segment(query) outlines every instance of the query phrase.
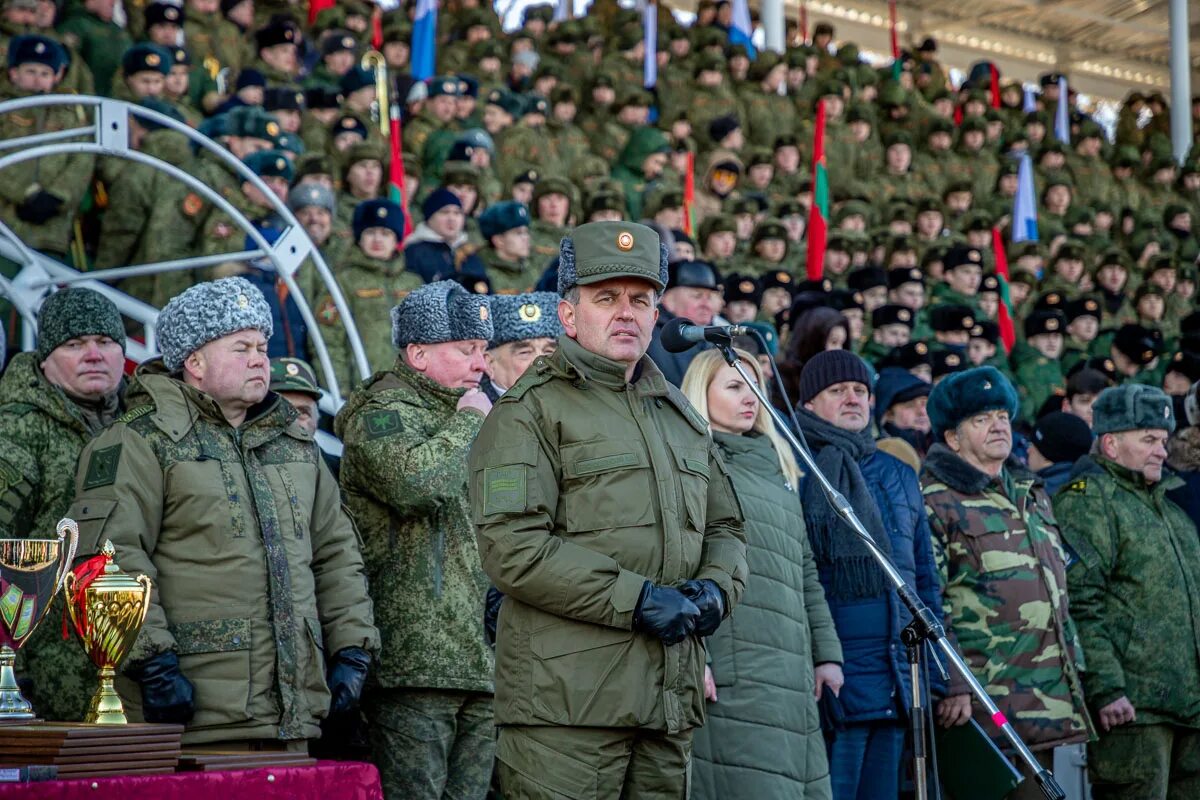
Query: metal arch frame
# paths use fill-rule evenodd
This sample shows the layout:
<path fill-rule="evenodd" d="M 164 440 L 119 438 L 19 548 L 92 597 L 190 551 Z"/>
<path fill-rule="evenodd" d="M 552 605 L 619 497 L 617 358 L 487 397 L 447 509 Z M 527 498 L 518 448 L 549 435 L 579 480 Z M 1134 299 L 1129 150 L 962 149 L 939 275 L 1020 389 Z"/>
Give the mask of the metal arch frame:
<path fill-rule="evenodd" d="M 288 289 L 313 337 L 320 367 L 330 390 L 322 395 L 321 406 L 332 414 L 342 405 L 340 391 L 320 329 L 307 302 L 293 278 L 305 258 L 311 257 L 340 315 L 361 378 L 368 378 L 370 370 L 357 328 L 345 299 L 324 258 L 290 210 L 251 170 L 219 144 L 177 120 L 147 108 L 122 101 L 92 96 L 58 94 L 11 99 L 0 103 L 0 114 L 24 109 L 51 106 L 86 106 L 94 109 L 93 122 L 87 126 L 0 141 L 0 151 L 23 149 L 0 156 L 0 169 L 37 158 L 66 153 L 81 153 L 116 157 L 150 166 L 180 181 L 222 210 L 252 239 L 258 249 L 82 273 L 31 250 L 0 220 L 0 248 L 24 267 L 45 273 L 24 283 L 30 290 L 63 283 L 82 284 L 101 291 L 111 298 L 126 300 L 124 313 L 134 309 L 147 329 L 147 348 L 154 353 L 153 325 L 159 310 L 131 298 L 103 281 L 111 279 L 198 267 L 233 260 L 268 257 Z M 174 165 L 129 147 L 129 116 L 143 118 L 185 135 L 190 142 L 208 151 L 247 182 L 255 186 L 270 203 L 272 210 L 284 220 L 286 227 L 272 246 L 238 209 L 199 179 Z M 20 276 L 14 282 L 0 281 L 0 290 L 9 295 L 26 322 L 26 338 L 30 338 L 37 322 L 33 310 L 15 290 L 22 282 Z M 94 135 L 93 141 L 63 141 L 83 135 Z"/>

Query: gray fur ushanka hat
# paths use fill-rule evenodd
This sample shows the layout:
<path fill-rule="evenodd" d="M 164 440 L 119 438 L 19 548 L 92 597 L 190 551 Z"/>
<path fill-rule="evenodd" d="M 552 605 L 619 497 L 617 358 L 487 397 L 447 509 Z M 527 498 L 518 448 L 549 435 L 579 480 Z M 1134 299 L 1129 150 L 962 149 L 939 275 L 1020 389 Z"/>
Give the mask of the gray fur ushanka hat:
<path fill-rule="evenodd" d="M 493 338 L 494 332 L 489 296 L 470 293 L 455 281 L 444 280 L 420 287 L 410 293 L 391 310 L 393 344 L 400 350 L 409 344 L 427 344 L 478 339 L 489 341 Z"/>
<path fill-rule="evenodd" d="M 243 277 L 232 277 L 196 284 L 170 300 L 160 313 L 156 325 L 156 332 L 164 364 L 170 372 L 178 372 L 189 355 L 210 342 L 241 330 L 258 329 L 268 340 L 273 332 L 272 312 L 261 291 Z"/>

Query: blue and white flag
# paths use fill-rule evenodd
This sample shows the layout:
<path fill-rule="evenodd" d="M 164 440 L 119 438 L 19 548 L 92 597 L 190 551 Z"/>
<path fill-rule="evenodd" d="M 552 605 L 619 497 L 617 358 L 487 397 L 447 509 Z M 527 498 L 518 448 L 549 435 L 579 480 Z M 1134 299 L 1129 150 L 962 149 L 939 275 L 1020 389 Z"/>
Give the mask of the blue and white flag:
<path fill-rule="evenodd" d="M 1027 114 L 1036 112 L 1038 110 L 1037 105 L 1037 100 L 1034 91 L 1028 87 L 1023 88 L 1023 99 L 1022 112 Z"/>
<path fill-rule="evenodd" d="M 657 4 L 653 2 L 646 2 L 643 8 L 644 42 L 644 88 L 651 89 L 655 87 L 657 79 Z"/>
<path fill-rule="evenodd" d="M 435 75 L 436 58 L 437 0 L 417 0 L 416 9 L 412 32 L 411 59 L 411 72 L 414 79 L 422 81 L 431 79 Z"/>
<path fill-rule="evenodd" d="M 1070 144 L 1069 104 L 1068 86 L 1066 76 L 1061 76 L 1058 81 L 1059 95 L 1054 126 L 1056 139 L 1065 144 Z"/>
<path fill-rule="evenodd" d="M 756 50 L 752 42 L 753 30 L 748 2 L 748 0 L 733 0 L 733 11 L 732 26 L 729 33 L 729 44 L 740 44 L 745 46 L 751 59 L 756 59 Z"/>
<path fill-rule="evenodd" d="M 1018 186 L 1014 201 L 1012 224 L 1012 241 L 1016 243 L 1028 241 L 1038 242 L 1037 209 L 1033 175 L 1032 160 L 1028 154 L 1023 154 L 1020 159 L 1018 175 Z"/>
<path fill-rule="evenodd" d="M 553 20 L 557 22 L 566 21 L 572 17 L 572 8 L 573 0 L 559 0 L 556 4 Z"/>

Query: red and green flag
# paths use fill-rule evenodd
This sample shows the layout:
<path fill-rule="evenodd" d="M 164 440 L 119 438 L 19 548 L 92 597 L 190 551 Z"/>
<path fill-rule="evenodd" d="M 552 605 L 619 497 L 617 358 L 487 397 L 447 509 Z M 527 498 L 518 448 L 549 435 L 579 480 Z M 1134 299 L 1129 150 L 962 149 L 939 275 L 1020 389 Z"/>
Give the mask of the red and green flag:
<path fill-rule="evenodd" d="M 890 42 L 893 60 L 892 69 L 892 77 L 893 81 L 899 82 L 901 71 L 901 54 L 899 45 L 898 30 L 898 21 L 897 4 L 896 0 L 889 0 L 888 5 Z"/>
<path fill-rule="evenodd" d="M 998 312 L 998 325 L 1002 342 L 1007 353 L 1011 352 L 1015 342 L 1015 332 L 1009 287 L 1009 271 L 1006 252 L 999 227 L 993 227 L 992 232 L 993 246 L 996 268 L 1000 289 L 1000 302 Z"/>
<path fill-rule="evenodd" d="M 826 247 L 827 233 L 827 222 L 830 212 L 830 196 L 824 147 L 826 113 L 824 99 L 817 102 L 813 155 L 812 198 L 807 235 L 808 239 L 806 269 L 808 280 L 819 280 L 823 275 L 823 264 Z"/>
<path fill-rule="evenodd" d="M 695 188 L 695 152 L 688 150 L 683 197 L 683 220 L 684 232 L 690 237 L 695 237 L 694 212 Z"/>

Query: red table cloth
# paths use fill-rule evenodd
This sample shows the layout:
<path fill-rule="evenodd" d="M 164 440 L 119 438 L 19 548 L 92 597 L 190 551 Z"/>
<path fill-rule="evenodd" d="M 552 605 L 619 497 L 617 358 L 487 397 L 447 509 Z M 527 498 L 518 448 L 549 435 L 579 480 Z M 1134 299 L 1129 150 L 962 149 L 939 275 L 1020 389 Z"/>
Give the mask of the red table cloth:
<path fill-rule="evenodd" d="M 315 766 L 271 768 L 231 771 L 94 778 L 26 783 L 0 783 L 0 800 L 15 798 L 22 800 L 181 800 L 383 800 L 383 795 L 377 771 L 373 765 L 359 762 L 320 761 Z"/>

